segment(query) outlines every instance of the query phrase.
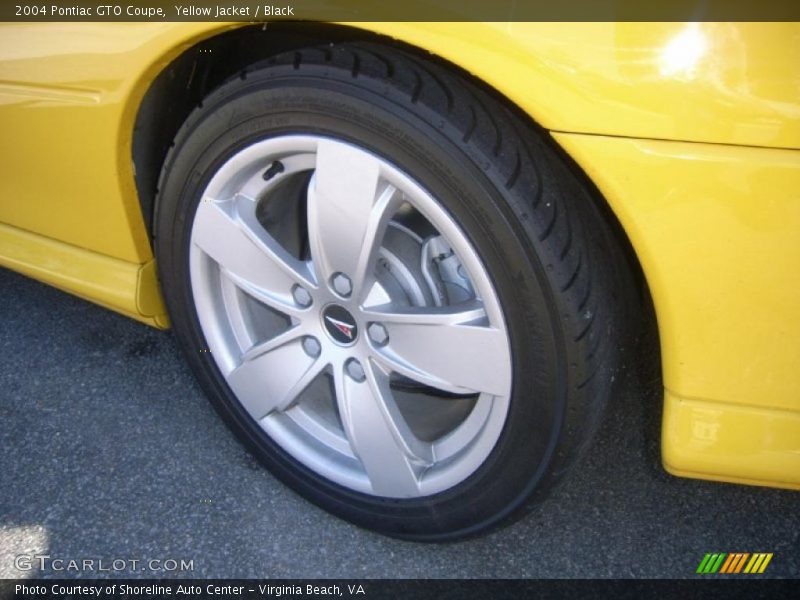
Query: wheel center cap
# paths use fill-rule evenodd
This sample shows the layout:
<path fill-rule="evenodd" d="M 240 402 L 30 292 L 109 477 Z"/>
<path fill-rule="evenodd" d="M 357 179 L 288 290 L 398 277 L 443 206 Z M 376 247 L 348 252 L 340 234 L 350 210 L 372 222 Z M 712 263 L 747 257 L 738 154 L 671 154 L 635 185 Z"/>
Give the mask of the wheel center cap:
<path fill-rule="evenodd" d="M 341 306 L 336 304 L 332 304 L 325 307 L 322 313 L 323 326 L 330 337 L 337 343 L 341 345 L 351 345 L 356 341 L 358 334 L 358 330 L 356 322 L 351 313 Z"/>

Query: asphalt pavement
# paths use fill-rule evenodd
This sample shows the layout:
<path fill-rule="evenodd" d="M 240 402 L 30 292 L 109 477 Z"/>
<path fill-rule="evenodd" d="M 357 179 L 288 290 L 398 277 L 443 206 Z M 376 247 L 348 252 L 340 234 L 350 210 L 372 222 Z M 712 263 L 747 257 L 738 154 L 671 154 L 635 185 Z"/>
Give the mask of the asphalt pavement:
<path fill-rule="evenodd" d="M 69 571 L 69 560 L 92 560 L 120 576 L 352 578 L 691 577 L 706 552 L 774 552 L 766 575 L 800 577 L 800 492 L 674 478 L 661 469 L 658 444 L 662 389 L 654 345 L 644 341 L 608 410 L 596 442 L 583 461 L 535 512 L 509 528 L 466 542 L 429 545 L 397 541 L 358 528 L 325 513 L 278 482 L 251 457 L 217 417 L 185 365 L 172 336 L 6 270 L 0 273 L 0 577 L 94 575 Z M 115 560 L 127 561 L 120 571 L 113 570 Z M 191 569 L 180 570 L 180 560 L 191 561 Z M 25 559 L 49 554 L 50 559 Z"/>

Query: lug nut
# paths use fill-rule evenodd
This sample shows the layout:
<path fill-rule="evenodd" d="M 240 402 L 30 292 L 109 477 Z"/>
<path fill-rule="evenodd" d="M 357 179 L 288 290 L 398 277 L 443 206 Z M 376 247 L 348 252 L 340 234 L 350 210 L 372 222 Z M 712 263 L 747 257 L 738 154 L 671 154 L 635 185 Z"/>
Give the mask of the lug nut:
<path fill-rule="evenodd" d="M 382 346 L 388 343 L 389 337 L 386 329 L 381 323 L 371 323 L 368 327 L 368 334 L 372 342 L 378 346 Z"/>
<path fill-rule="evenodd" d="M 351 378 L 357 382 L 361 382 L 365 381 L 366 377 L 362 366 L 358 360 L 351 358 L 346 362 L 345 367 L 347 373 Z"/>
<path fill-rule="evenodd" d="M 310 293 L 303 287 L 299 285 L 295 285 L 292 291 L 293 297 L 296 303 L 301 307 L 305 308 L 311 305 L 312 299 Z"/>
<path fill-rule="evenodd" d="M 321 346 L 318 340 L 313 337 L 309 336 L 304 338 L 302 342 L 302 346 L 305 352 L 312 358 L 316 358 L 320 355 L 321 351 Z"/>
<path fill-rule="evenodd" d="M 334 290 L 342 297 L 348 297 L 352 292 L 352 284 L 350 279 L 344 273 L 338 272 L 331 277 L 331 283 Z"/>

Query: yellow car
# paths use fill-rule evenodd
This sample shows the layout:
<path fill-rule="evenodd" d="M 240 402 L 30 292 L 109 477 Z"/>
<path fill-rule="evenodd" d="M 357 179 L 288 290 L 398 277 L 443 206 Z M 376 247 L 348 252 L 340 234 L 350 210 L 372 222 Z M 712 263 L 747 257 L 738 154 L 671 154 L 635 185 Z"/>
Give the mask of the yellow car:
<path fill-rule="evenodd" d="M 0 264 L 174 334 L 203 388 L 228 424 L 273 473 L 302 495 L 345 519 L 387 534 L 418 540 L 445 540 L 474 534 L 516 519 L 547 492 L 587 446 L 626 362 L 651 297 L 657 319 L 664 388 L 662 451 L 664 467 L 674 475 L 800 489 L 800 25 L 793 23 L 269 23 L 150 23 L 4 23 L 0 36 Z"/>

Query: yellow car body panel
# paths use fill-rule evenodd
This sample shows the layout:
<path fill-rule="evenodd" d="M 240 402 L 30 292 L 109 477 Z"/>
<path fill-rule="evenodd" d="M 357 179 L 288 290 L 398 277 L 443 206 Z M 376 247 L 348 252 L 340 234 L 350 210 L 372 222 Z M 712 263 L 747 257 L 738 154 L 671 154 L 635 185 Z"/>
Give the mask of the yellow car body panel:
<path fill-rule="evenodd" d="M 800 23 L 496 23 L 404 24 L 375 24 L 374 29 L 427 49 L 459 65 L 497 89 L 549 130 L 770 147 L 800 148 Z"/>
<path fill-rule="evenodd" d="M 800 488 L 800 244 L 800 151 L 670 142 L 555 133 L 556 140 L 576 159 L 612 205 L 640 260 L 654 299 L 660 333 L 663 377 L 666 390 L 661 452 L 666 469 L 676 474 Z"/>
<path fill-rule="evenodd" d="M 629 236 L 651 289 L 659 323 L 666 394 L 663 445 L 665 467 L 679 475 L 790 487 L 800 485 L 800 231 L 800 24 L 656 23 L 352 23 L 356 27 L 393 37 L 449 60 L 496 89 L 550 132 L 602 191 Z M 197 42 L 242 24 L 196 23 L 14 23 L 0 27 L 0 263 L 155 326 L 168 326 L 134 180 L 131 143 L 137 110 L 152 81 L 170 61 Z"/>
<path fill-rule="evenodd" d="M 179 25 L 76 23 L 11 24 L 0 24 L 0 130 L 6 143 L 13 140 L 13 146 L 5 147 L 0 165 L 0 222 L 131 263 L 143 263 L 153 258 L 134 183 L 131 147 L 136 110 L 149 84 L 168 60 L 179 52 L 182 37 L 209 28 L 198 24 Z M 177 26 L 181 31 L 180 37 L 171 29 Z"/>
<path fill-rule="evenodd" d="M 166 327 L 168 323 L 159 289 L 154 259 L 140 265 L 93 252 L 62 242 L 0 223 L 0 266 L 7 267 L 140 321 L 158 327 Z"/>
<path fill-rule="evenodd" d="M 800 490 L 800 455 L 798 438 L 800 433 L 800 413 L 761 407 L 738 405 L 679 397 L 668 390 L 665 394 L 664 415 L 662 430 L 662 461 L 667 471 L 678 476 L 755 485 L 781 487 Z"/>
<path fill-rule="evenodd" d="M 573 134 L 555 134 L 556 140 L 576 159 L 610 202 L 635 248 L 654 298 L 660 333 L 665 388 L 685 397 L 800 411 L 800 226 L 800 152 L 796 151 L 627 139 Z"/>

